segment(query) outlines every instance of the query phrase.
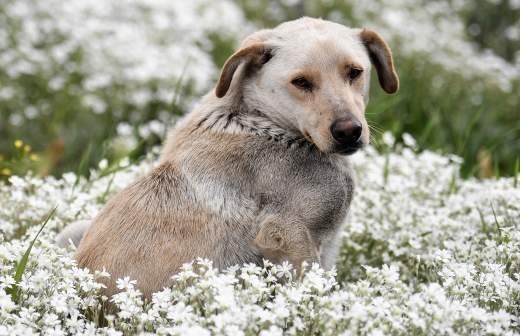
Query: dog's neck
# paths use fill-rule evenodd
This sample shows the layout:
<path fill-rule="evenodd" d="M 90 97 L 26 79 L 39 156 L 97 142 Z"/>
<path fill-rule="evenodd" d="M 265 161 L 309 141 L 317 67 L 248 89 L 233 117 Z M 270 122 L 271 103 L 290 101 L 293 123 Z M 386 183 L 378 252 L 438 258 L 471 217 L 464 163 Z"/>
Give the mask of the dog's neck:
<path fill-rule="evenodd" d="M 171 160 L 177 151 L 190 147 L 193 139 L 205 134 L 226 135 L 226 134 L 239 137 L 254 137 L 265 142 L 270 146 L 282 146 L 291 151 L 319 152 L 315 145 L 296 130 L 288 129 L 275 122 L 258 109 L 250 109 L 244 104 L 230 104 L 224 99 L 219 99 L 210 93 L 203 98 L 201 105 L 179 121 L 165 143 L 160 160 L 161 162 Z"/>
<path fill-rule="evenodd" d="M 306 147 L 312 148 L 316 146 L 309 141 L 297 129 L 286 129 L 271 119 L 261 111 L 257 109 L 249 109 L 243 104 L 232 104 L 235 106 L 240 106 L 240 108 L 227 106 L 220 106 L 217 108 L 200 113 L 195 120 L 195 125 L 192 129 L 192 132 L 216 132 L 230 134 L 240 134 L 265 138 L 267 140 L 286 144 L 288 148 L 293 147 L 297 148 Z"/>

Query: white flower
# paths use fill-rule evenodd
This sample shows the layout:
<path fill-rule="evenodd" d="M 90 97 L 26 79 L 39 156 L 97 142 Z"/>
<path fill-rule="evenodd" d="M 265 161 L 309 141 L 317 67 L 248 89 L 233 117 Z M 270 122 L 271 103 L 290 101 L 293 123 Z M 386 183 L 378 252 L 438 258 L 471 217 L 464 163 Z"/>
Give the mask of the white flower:
<path fill-rule="evenodd" d="M 411 148 L 415 149 L 417 146 L 417 144 L 414 138 L 408 133 L 403 133 L 402 136 L 403 141 L 405 145 Z"/>
<path fill-rule="evenodd" d="M 399 279 L 399 275 L 398 268 L 397 266 L 393 264 L 389 266 L 385 264 L 385 265 L 382 266 L 381 273 L 386 281 L 390 283 L 394 283 L 398 281 Z"/>
<path fill-rule="evenodd" d="M 4 313 L 8 313 L 13 310 L 17 307 L 15 303 L 12 301 L 11 296 L 6 293 L 3 289 L 0 289 L 0 310 Z"/>
<path fill-rule="evenodd" d="M 122 279 L 118 279 L 116 282 L 116 285 L 118 289 L 125 290 L 130 291 L 128 290 L 133 290 L 137 282 L 136 280 L 132 280 L 128 277 L 126 277 Z"/>
<path fill-rule="evenodd" d="M 50 303 L 54 310 L 59 313 L 64 313 L 68 311 L 68 307 L 67 302 L 66 303 L 67 297 L 64 295 L 56 295 L 51 299 Z"/>
<path fill-rule="evenodd" d="M 172 275 L 170 286 L 153 295 L 149 302 L 144 300 L 135 280 L 125 277 L 115 281 L 120 292 L 109 298 L 101 296 L 102 284 L 96 281 L 110 276 L 104 269 L 93 273 L 77 267 L 72 249 L 61 249 L 54 245 L 55 234 L 72 221 L 93 218 L 109 197 L 151 170 L 160 150 L 155 148 L 142 162 L 130 165 L 129 159 L 120 160 L 120 170 L 109 176 L 102 176 L 109 162 L 103 160 L 88 179 L 67 173 L 60 177 L 14 176 L 0 186 L 0 335 L 52 334 L 113 335 L 133 334 L 206 335 L 217 334 L 240 335 L 320 334 L 425 335 L 513 335 L 518 334 L 520 235 L 520 190 L 512 177 L 489 180 L 462 179 L 459 175 L 461 158 L 428 151 L 416 152 L 416 141 L 403 133 L 404 146 L 396 146 L 392 133 L 384 133 L 385 153 L 381 155 L 371 146 L 350 159 L 357 178 L 357 188 L 342 235 L 343 240 L 336 270 L 326 271 L 314 264 L 296 281 L 291 264 L 236 265 L 226 270 L 216 269 L 210 260 L 202 259 L 183 265 L 179 273 Z M 6 15 L 20 24 L 22 45 L 4 51 L 2 33 L 0 28 L 0 68 L 9 58 L 8 77 L 43 71 L 54 73 L 54 65 L 86 72 L 84 86 L 90 95 L 80 103 L 89 105 L 93 112 L 104 112 L 98 93 L 106 87 L 128 80 L 130 89 L 120 97 L 124 102 L 143 106 L 156 99 L 172 102 L 171 79 L 181 74 L 182 60 L 194 59 L 186 69 L 186 75 L 199 93 L 216 72 L 211 59 L 208 32 L 221 31 L 235 36 L 243 26 L 243 16 L 232 2 L 200 0 L 180 2 L 166 0 L 118 2 L 8 0 L 0 5 Z M 492 56 L 485 58 L 460 38 L 460 21 L 453 21 L 450 10 L 460 2 L 428 2 L 417 11 L 410 0 L 371 0 L 355 5 L 354 13 L 379 27 L 397 28 L 395 39 L 402 38 L 403 53 L 413 53 L 431 49 L 440 49 L 431 59 L 450 69 L 461 69 L 458 57 L 440 57 L 453 50 L 472 68 L 482 76 L 491 69 L 494 77 L 507 82 L 515 71 Z M 19 262 L 49 211 L 55 204 L 58 209 L 33 246 L 21 281 L 17 287 L 14 277 Z M 160 117 L 137 130 L 144 135 L 160 135 L 166 131 L 164 118 Z M 448 46 L 439 46 L 436 33 L 420 22 L 431 18 L 438 23 L 439 34 L 449 33 L 453 38 Z M 81 45 L 87 56 L 84 64 L 66 64 L 67 55 Z M 49 52 L 35 47 L 52 35 L 53 30 L 63 35 Z M 131 137 L 134 131 L 122 123 L 118 129 L 120 138 Z M 32 117 L 36 112 L 29 107 L 21 116 L 11 115 L 10 119 Z M 147 80 L 157 81 L 157 93 L 149 89 Z M 105 305 L 112 305 L 115 311 L 110 315 L 101 311 Z M 51 85 L 56 90 L 65 83 L 56 78 Z M 16 95 L 5 88 L 0 88 L 0 96 Z M 106 326 L 97 325 L 99 316 L 106 316 Z M 371 15 L 375 9 L 384 11 L 379 15 Z"/>
<path fill-rule="evenodd" d="M 178 329 L 179 335 L 194 336 L 209 336 L 211 335 L 210 331 L 200 326 L 191 326 L 189 327 L 182 327 Z"/>
<path fill-rule="evenodd" d="M 271 326 L 268 330 L 263 330 L 258 334 L 261 336 L 282 336 L 283 334 L 283 330 L 279 327 L 275 326 Z"/>
<path fill-rule="evenodd" d="M 391 132 L 384 132 L 382 136 L 382 140 L 384 144 L 390 148 L 391 148 L 394 146 L 395 142 L 395 138 Z"/>

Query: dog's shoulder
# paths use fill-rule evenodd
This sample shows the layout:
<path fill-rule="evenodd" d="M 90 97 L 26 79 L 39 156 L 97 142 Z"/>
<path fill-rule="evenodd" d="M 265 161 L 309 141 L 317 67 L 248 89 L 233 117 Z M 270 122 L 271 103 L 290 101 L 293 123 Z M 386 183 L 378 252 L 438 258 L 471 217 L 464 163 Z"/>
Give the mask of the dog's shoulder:
<path fill-rule="evenodd" d="M 202 175 L 214 178 L 213 182 L 232 175 L 232 183 L 243 183 L 257 179 L 266 179 L 276 182 L 277 178 L 302 183 L 310 182 L 320 184 L 339 179 L 339 184 L 350 183 L 351 173 L 343 158 L 337 158 L 337 155 L 328 155 L 321 152 L 301 134 L 283 128 L 271 122 L 257 111 L 239 112 L 220 107 L 214 110 L 194 111 L 174 130 L 167 140 L 162 160 L 174 160 L 180 163 L 180 169 L 189 175 Z"/>

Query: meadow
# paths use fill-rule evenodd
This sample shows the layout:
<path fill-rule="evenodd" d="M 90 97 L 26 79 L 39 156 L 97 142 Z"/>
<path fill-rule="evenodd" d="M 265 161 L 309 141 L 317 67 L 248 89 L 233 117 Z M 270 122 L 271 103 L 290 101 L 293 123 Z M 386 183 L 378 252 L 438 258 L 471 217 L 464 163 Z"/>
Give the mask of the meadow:
<path fill-rule="evenodd" d="M 520 335 L 520 64 L 520 1 L 457 0 L 283 1 L 108 1 L 6 0 L 0 3 L 0 335 L 67 334 L 116 335 L 130 334 L 201 335 Z M 238 265 L 227 270 L 215 270 L 208 260 L 195 260 L 172 278 L 172 283 L 146 303 L 130 278 L 117 280 L 121 292 L 111 299 L 102 296 L 96 279 L 110 275 L 102 271 L 93 274 L 77 267 L 73 259 L 74 246 L 62 250 L 53 243 L 57 232 L 73 221 L 93 218 L 109 197 L 151 169 L 167 131 L 214 83 L 220 67 L 241 38 L 260 27 L 270 26 L 304 14 L 321 17 L 353 26 L 367 26 L 381 33 L 392 47 L 401 81 L 401 92 L 390 97 L 382 92 L 374 80 L 367 115 L 373 130 L 372 145 L 351 157 L 357 180 L 357 190 L 345 228 L 338 268 L 327 272 L 312 264 L 299 280 L 290 265 Z M 119 309 L 109 316 L 102 308 L 107 299 Z"/>
<path fill-rule="evenodd" d="M 380 32 L 392 46 L 402 88 L 397 95 L 388 96 L 373 84 L 367 115 L 373 129 L 374 143 L 377 147 L 383 131 L 390 131 L 399 139 L 403 133 L 413 134 L 420 147 L 458 155 L 464 159 L 462 170 L 464 176 L 511 176 L 517 172 L 520 149 L 520 101 L 519 28 L 520 6 L 514 1 L 493 6 L 488 0 L 468 1 L 379 0 L 354 2 L 334 1 L 244 1 L 209 4 L 205 1 L 171 4 L 167 1 L 92 4 L 77 0 L 64 5 L 54 0 L 37 2 L 6 0 L 0 7 L 0 177 L 6 180 L 11 174 L 22 175 L 29 170 L 40 176 L 61 174 L 70 170 L 85 176 L 103 158 L 112 163 L 124 157 L 137 160 L 152 147 L 161 143 L 165 133 L 176 119 L 190 109 L 200 96 L 212 87 L 222 65 L 240 39 L 256 29 L 271 26 L 303 14 L 326 18 L 351 26 L 368 27 Z"/>

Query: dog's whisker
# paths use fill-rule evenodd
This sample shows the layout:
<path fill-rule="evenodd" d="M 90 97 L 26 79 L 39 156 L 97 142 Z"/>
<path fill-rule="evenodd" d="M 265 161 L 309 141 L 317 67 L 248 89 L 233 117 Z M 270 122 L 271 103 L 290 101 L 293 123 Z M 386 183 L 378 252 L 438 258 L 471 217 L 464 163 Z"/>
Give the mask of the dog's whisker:
<path fill-rule="evenodd" d="M 368 125 L 370 129 L 375 131 L 376 132 L 380 133 L 384 133 L 384 130 L 380 127 L 374 124 L 369 123 Z"/>
<path fill-rule="evenodd" d="M 383 145 L 381 144 L 377 138 L 371 135 L 370 137 L 370 141 L 375 148 L 379 151 L 383 149 Z"/>
<path fill-rule="evenodd" d="M 370 130 L 378 135 L 381 135 L 385 132 L 381 130 L 370 126 L 369 127 Z"/>
<path fill-rule="evenodd" d="M 374 135 L 370 134 L 370 140 L 375 143 L 379 143 L 379 141 Z"/>
<path fill-rule="evenodd" d="M 369 124 L 369 126 L 375 129 L 382 131 L 384 131 L 384 128 L 376 123 L 377 122 L 371 121 L 367 123 Z"/>

